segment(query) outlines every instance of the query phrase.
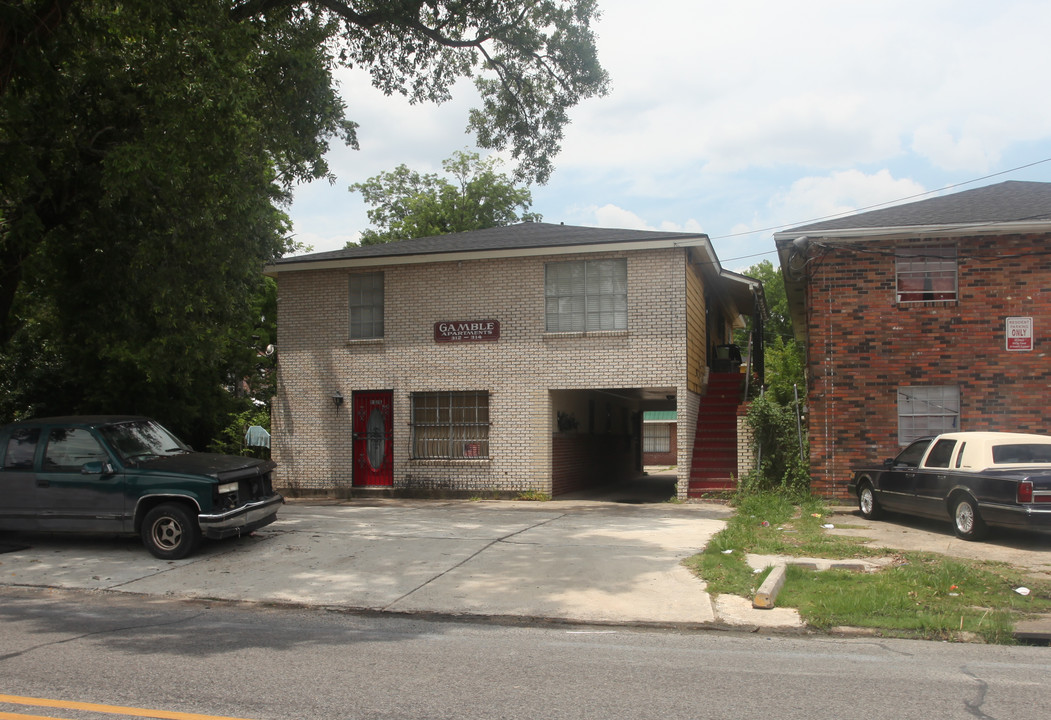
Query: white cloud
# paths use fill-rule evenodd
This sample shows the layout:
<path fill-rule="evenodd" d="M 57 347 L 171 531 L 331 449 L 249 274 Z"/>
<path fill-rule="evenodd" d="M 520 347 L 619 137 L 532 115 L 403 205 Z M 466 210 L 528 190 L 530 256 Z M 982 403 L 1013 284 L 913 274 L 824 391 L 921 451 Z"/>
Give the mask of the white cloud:
<path fill-rule="evenodd" d="M 591 214 L 594 219 L 594 225 L 598 227 L 643 230 L 654 230 L 644 219 L 632 212 L 610 204 L 602 207 L 591 208 Z"/>
<path fill-rule="evenodd" d="M 882 170 L 874 174 L 866 174 L 856 170 L 850 170 L 819 177 L 803 177 L 792 183 L 789 190 L 774 197 L 770 204 L 772 224 L 784 226 L 801 225 L 887 203 L 915 200 L 915 196 L 925 192 L 925 188 L 911 179 L 895 179 L 888 170 Z"/>
<path fill-rule="evenodd" d="M 643 8 L 636 0 L 600 0 L 603 18 L 597 25 L 600 59 L 611 75 L 612 93 L 574 107 L 550 185 L 534 189 L 534 207 L 550 222 L 646 229 L 665 228 L 707 232 L 721 244 L 720 256 L 742 256 L 771 247 L 770 228 L 785 227 L 968 180 L 1051 156 L 1051 94 L 1040 92 L 1033 72 L 1051 66 L 1051 44 L 1043 37 L 1051 23 L 1051 4 L 1038 0 L 1001 0 L 996 3 L 960 3 L 953 0 L 890 0 L 861 4 L 830 0 L 736 0 L 649 0 Z M 339 182 L 330 189 L 316 184 L 298 192 L 293 214 L 299 232 L 319 237 L 319 251 L 368 226 L 363 205 L 345 187 L 403 163 L 419 171 L 438 171 L 441 160 L 473 142 L 464 132 L 468 110 L 478 99 L 470 83 L 459 83 L 449 104 L 410 106 L 402 97 L 385 97 L 370 87 L 366 74 L 343 76 L 349 117 L 360 123 L 361 152 L 334 149 L 329 159 Z M 1049 179 L 1044 166 L 1025 179 Z"/>

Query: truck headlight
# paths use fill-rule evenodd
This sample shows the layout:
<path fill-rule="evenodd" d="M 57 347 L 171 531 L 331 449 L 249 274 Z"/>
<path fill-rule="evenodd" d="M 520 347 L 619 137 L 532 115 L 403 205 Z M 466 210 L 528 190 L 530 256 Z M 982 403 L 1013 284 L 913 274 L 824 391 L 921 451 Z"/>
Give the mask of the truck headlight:
<path fill-rule="evenodd" d="M 218 493 L 220 494 L 233 493 L 238 491 L 238 482 L 230 482 L 218 486 Z"/>

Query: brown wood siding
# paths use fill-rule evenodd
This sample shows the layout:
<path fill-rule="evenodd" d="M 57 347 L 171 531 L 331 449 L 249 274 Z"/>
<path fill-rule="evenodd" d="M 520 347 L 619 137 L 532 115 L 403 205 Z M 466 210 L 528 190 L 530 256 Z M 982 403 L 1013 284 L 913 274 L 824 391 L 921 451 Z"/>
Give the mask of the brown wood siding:
<path fill-rule="evenodd" d="M 688 389 L 699 394 L 703 391 L 704 371 L 707 365 L 706 348 L 706 312 L 703 281 L 693 265 L 688 264 L 686 268 L 686 306 L 687 318 L 686 322 L 687 342 L 687 383 Z"/>

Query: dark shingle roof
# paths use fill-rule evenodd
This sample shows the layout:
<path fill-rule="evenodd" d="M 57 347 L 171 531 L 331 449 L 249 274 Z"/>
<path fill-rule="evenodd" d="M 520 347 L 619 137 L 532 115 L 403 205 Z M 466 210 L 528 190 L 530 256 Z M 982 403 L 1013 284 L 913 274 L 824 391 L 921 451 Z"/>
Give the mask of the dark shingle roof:
<path fill-rule="evenodd" d="M 284 258 L 274 264 L 328 261 L 332 260 L 506 250 L 636 242 L 707 238 L 703 234 L 582 227 L 543 223 L 522 223 L 508 226 L 422 238 L 404 240 L 385 244 L 365 246 Z"/>
<path fill-rule="evenodd" d="M 776 237 L 797 236 L 813 233 L 859 229 L 1045 221 L 1051 221 L 1051 183 L 1009 181 L 984 187 L 798 227 L 776 233 Z"/>

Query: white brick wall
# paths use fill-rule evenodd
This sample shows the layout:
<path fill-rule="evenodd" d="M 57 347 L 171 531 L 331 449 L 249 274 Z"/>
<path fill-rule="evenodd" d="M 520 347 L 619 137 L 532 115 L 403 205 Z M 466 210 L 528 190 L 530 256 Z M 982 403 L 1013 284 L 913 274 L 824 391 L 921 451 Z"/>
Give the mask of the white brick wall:
<path fill-rule="evenodd" d="M 380 341 L 348 341 L 348 276 L 354 269 L 281 272 L 278 277 L 278 391 L 273 414 L 273 455 L 278 464 L 278 485 L 304 490 L 331 490 L 352 485 L 350 402 L 354 390 L 392 390 L 394 419 L 394 486 L 442 488 L 469 492 L 494 490 L 551 492 L 551 435 L 557 428 L 549 390 L 566 389 L 666 388 L 680 399 L 680 496 L 685 497 L 693 433 L 688 426 L 696 414 L 697 396 L 686 391 L 685 249 L 588 254 L 586 258 L 627 257 L 629 315 L 627 332 L 546 335 L 544 325 L 544 262 L 577 259 L 582 256 L 535 257 L 390 266 L 366 269 L 385 273 L 385 337 Z M 490 460 L 410 461 L 409 393 L 441 390 L 488 390 L 490 394 Z M 435 343 L 432 335 L 435 321 L 499 320 L 500 339 L 492 342 Z M 347 399 L 337 411 L 329 397 L 338 389 Z"/>

